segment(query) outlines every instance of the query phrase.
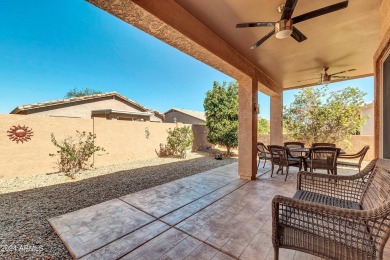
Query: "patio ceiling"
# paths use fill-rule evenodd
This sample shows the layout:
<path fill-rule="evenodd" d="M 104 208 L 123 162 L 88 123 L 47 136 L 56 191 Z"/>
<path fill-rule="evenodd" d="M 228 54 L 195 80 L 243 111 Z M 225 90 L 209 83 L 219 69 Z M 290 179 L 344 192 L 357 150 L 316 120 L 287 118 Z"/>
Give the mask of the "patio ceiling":
<path fill-rule="evenodd" d="M 329 74 L 353 68 L 357 70 L 344 74 L 355 78 L 373 75 L 373 56 L 379 44 L 380 22 L 379 8 L 381 0 L 352 0 L 346 9 L 299 23 L 296 27 L 307 36 L 307 40 L 299 43 L 290 37 L 286 39 L 278 40 L 273 36 L 255 50 L 249 49 L 253 44 L 270 31 L 270 28 L 235 28 L 236 23 L 264 21 L 276 22 L 280 19 L 280 15 L 276 10 L 277 6 L 285 2 L 284 0 L 271 1 L 267 0 L 217 0 L 213 1 L 203 0 L 152 0 L 148 1 L 138 0 L 87 0 L 91 3 L 211 66 L 237 79 L 245 75 L 256 77 L 259 83 L 259 90 L 270 95 L 280 93 L 281 89 L 298 88 L 317 84 L 318 80 L 299 82 L 298 81 L 316 77 L 324 66 L 330 67 Z M 317 9 L 340 2 L 342 0 L 299 0 L 292 17 Z"/>
<path fill-rule="evenodd" d="M 358 69 L 345 75 L 356 77 L 366 76 L 373 74 L 373 57 L 379 43 L 380 18 L 379 13 L 380 0 L 357 0 L 349 1 L 349 6 L 342 10 L 299 23 L 295 26 L 307 36 L 307 40 L 299 43 L 290 37 L 281 40 L 271 37 L 255 50 L 249 49 L 252 45 L 269 32 L 271 28 L 235 28 L 236 23 L 265 21 L 275 22 L 280 19 L 280 15 L 277 11 L 277 6 L 285 2 L 284 0 L 271 1 L 267 0 L 245 0 L 240 1 L 234 0 L 219 0 L 215 1 L 203 0 L 175 0 L 197 19 L 209 28 L 257 67 L 261 69 L 284 88 L 294 88 L 318 82 L 318 80 L 309 81 L 298 83 L 297 81 L 316 77 L 316 73 L 320 72 L 322 67 L 329 66 L 329 74 L 353 68 Z M 342 0 L 319 0 L 315 1 L 301 0 L 296 7 L 292 17 L 340 2 Z"/>

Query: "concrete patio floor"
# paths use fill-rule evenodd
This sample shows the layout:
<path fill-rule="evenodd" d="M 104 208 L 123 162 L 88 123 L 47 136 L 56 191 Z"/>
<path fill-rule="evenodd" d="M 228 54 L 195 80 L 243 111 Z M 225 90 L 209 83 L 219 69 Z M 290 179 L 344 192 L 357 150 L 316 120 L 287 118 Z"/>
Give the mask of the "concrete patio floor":
<path fill-rule="evenodd" d="M 292 196 L 296 188 L 296 168 L 292 167 L 286 183 L 283 176 L 277 175 L 270 179 L 269 165 L 259 169 L 258 180 L 248 181 L 238 179 L 236 162 L 225 166 L 138 192 L 50 219 L 49 222 L 74 258 L 79 259 L 140 259 L 144 260 L 161 259 L 273 259 L 273 254 L 271 236 L 272 232 L 271 203 L 273 196 L 277 194 Z M 292 250 L 280 249 L 280 259 L 320 259 L 320 258 Z M 349 170 L 341 170 L 338 174 L 354 174 Z M 390 257 L 390 249 L 386 248 L 384 258 Z"/>

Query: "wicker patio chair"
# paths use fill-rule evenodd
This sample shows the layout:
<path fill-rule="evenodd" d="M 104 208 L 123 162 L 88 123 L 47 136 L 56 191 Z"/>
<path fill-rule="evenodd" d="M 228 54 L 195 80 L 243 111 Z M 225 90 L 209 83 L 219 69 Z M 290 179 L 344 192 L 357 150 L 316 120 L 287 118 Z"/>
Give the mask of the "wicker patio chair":
<path fill-rule="evenodd" d="M 312 147 L 336 147 L 336 144 L 332 143 L 314 143 L 313 142 Z"/>
<path fill-rule="evenodd" d="M 351 176 L 336 176 L 305 172 L 298 172 L 297 191 L 293 198 L 286 197 L 278 195 L 273 198 L 272 212 L 273 222 L 272 240 L 276 260 L 279 258 L 279 248 L 293 249 L 315 255 L 327 259 L 344 259 L 348 260 L 363 259 L 383 259 L 383 251 L 390 234 L 390 160 L 382 159 L 375 159 L 360 172 Z"/>
<path fill-rule="evenodd" d="M 293 152 L 289 149 L 294 148 L 304 148 L 304 143 L 300 142 L 284 142 L 284 147 L 288 148 L 287 150 L 289 159 L 291 160 L 295 160 L 299 161 L 300 165 L 299 168 L 300 171 L 302 169 L 303 159 L 306 156 L 299 152 Z"/>
<path fill-rule="evenodd" d="M 271 162 L 272 166 L 271 171 L 271 178 L 273 174 L 275 166 L 278 166 L 277 174 L 280 171 L 283 176 L 283 168 L 286 167 L 286 173 L 285 182 L 287 179 L 288 175 L 290 166 L 294 166 L 298 167 L 300 166 L 300 162 L 296 160 L 290 159 L 288 157 L 288 148 L 282 147 L 284 146 L 274 145 L 269 145 L 268 148 L 271 154 Z"/>
<path fill-rule="evenodd" d="M 339 155 L 338 159 L 342 159 L 342 161 L 338 160 L 337 161 L 337 165 L 345 166 L 350 167 L 357 167 L 360 173 L 361 168 L 361 164 L 366 154 L 370 147 L 371 146 L 367 145 L 363 147 L 362 150 L 354 154 L 349 154 Z M 344 161 L 351 159 L 359 159 L 358 162 Z"/>
<path fill-rule="evenodd" d="M 271 160 L 271 155 L 269 151 L 265 145 L 261 142 L 257 142 L 257 147 L 258 159 L 257 169 L 259 168 L 260 162 L 263 158 L 264 162 L 263 167 L 264 169 L 267 160 Z"/>
<path fill-rule="evenodd" d="M 332 173 L 333 175 L 337 175 L 337 159 L 340 153 L 340 148 L 327 147 L 323 147 L 319 146 L 320 147 L 315 147 L 311 148 L 309 154 L 309 158 L 307 162 L 308 167 L 312 173 L 315 170 L 320 169 L 327 170 L 327 174 Z"/>

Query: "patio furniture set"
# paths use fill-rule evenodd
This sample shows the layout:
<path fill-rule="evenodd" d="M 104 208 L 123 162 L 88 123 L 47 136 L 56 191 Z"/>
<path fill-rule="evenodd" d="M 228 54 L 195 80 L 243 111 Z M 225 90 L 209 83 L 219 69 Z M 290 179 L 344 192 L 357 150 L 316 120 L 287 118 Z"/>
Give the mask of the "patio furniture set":
<path fill-rule="evenodd" d="M 286 181 L 289 173 L 289 168 L 290 166 L 298 167 L 301 172 L 302 168 L 307 172 L 308 168 L 312 172 L 318 169 L 326 170 L 328 174 L 337 175 L 337 166 L 357 167 L 360 172 L 362 162 L 366 154 L 369 149 L 368 145 L 363 147 L 357 154 L 346 154 L 344 150 L 337 148 L 335 144 L 329 143 L 315 143 L 310 147 L 305 147 L 303 142 L 285 142 L 283 146 L 275 145 L 269 145 L 267 148 L 263 143 L 259 142 L 257 143 L 258 157 L 259 158 L 257 167 L 259 167 L 262 159 L 264 160 L 263 169 L 267 161 L 271 161 L 271 178 L 276 167 L 278 167 L 276 173 L 284 174 L 284 168 L 286 168 L 286 174 L 285 179 Z"/>
<path fill-rule="evenodd" d="M 259 159 L 272 161 L 272 175 L 275 165 L 279 166 L 277 172 L 283 173 L 283 167 L 286 167 L 286 180 L 288 173 L 288 167 L 293 166 L 306 170 L 298 172 L 297 179 L 297 190 L 293 198 L 277 195 L 272 200 L 272 239 L 274 250 L 274 258 L 279 259 L 279 248 L 293 249 L 311 254 L 327 259 L 383 259 L 383 252 L 387 241 L 390 235 L 390 160 L 382 159 L 376 159 L 372 161 L 361 171 L 361 163 L 370 146 L 365 146 L 357 154 L 347 154 L 333 144 L 315 144 L 309 148 L 305 148 L 303 143 L 293 142 L 288 142 L 281 146 L 271 145 L 267 147 L 262 143 L 258 143 Z M 358 173 L 350 176 L 337 176 L 337 166 L 358 167 Z M 312 172 L 317 169 L 325 169 L 328 174 Z M 355 159 L 352 163 L 349 159 Z M 310 167 L 310 173 L 306 169 Z"/>

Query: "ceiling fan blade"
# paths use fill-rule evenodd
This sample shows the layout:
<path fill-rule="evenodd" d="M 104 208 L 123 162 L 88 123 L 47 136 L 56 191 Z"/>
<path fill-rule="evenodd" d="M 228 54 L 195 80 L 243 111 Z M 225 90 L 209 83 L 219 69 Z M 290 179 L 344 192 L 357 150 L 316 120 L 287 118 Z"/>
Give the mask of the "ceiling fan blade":
<path fill-rule="evenodd" d="M 348 1 L 345 1 L 332 5 L 303 14 L 293 18 L 293 23 L 296 24 L 303 21 L 310 19 L 327 14 L 333 12 L 346 8 L 348 5 Z"/>
<path fill-rule="evenodd" d="M 296 41 L 301 42 L 307 39 L 307 37 L 296 28 L 294 27 L 292 32 L 291 37 L 293 37 Z"/>
<path fill-rule="evenodd" d="M 281 18 L 281 20 L 287 19 L 287 20 L 291 19 L 293 12 L 298 1 L 299 0 L 286 0 L 286 2 L 284 6 Z"/>
<path fill-rule="evenodd" d="M 303 82 L 315 80 L 319 80 L 318 76 L 317 78 L 308 79 L 297 81 L 298 82 Z"/>
<path fill-rule="evenodd" d="M 251 49 L 254 49 L 261 45 L 261 44 L 269 38 L 275 33 L 275 29 L 274 29 L 271 31 L 266 35 L 258 41 L 252 46 L 251 45 Z"/>
<path fill-rule="evenodd" d="M 257 27 L 273 27 L 275 24 L 275 22 L 251 22 L 249 23 L 242 23 L 236 24 L 236 28 L 240 28 Z"/>
<path fill-rule="evenodd" d="M 347 70 L 335 73 L 331 74 L 331 76 L 332 76 L 344 73 L 352 71 L 355 71 L 357 69 L 351 69 Z"/>
<path fill-rule="evenodd" d="M 332 76 L 332 78 L 336 78 L 345 79 L 352 78 L 348 76 Z"/>

